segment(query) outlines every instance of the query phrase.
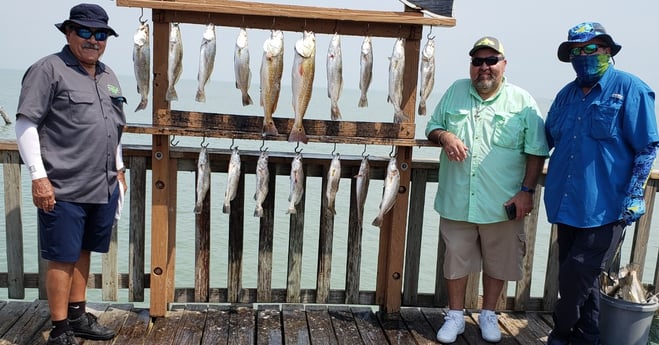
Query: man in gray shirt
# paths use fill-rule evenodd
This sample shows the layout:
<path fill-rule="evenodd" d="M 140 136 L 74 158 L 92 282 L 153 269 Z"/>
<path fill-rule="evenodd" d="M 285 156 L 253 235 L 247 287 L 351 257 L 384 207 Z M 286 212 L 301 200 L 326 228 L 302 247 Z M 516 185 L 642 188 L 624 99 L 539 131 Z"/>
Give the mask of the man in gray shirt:
<path fill-rule="evenodd" d="M 105 49 L 109 36 L 118 34 L 108 25 L 108 15 L 99 5 L 81 4 L 71 8 L 69 19 L 55 25 L 65 35 L 68 44 L 58 53 L 46 56 L 32 65 L 24 74 L 17 113 L 16 132 L 19 151 L 31 175 L 33 203 L 38 209 L 39 236 L 42 258 L 48 260 L 46 276 L 46 288 L 52 323 L 52 328 L 47 344 L 78 344 L 75 336 L 98 340 L 106 340 L 114 337 L 114 331 L 99 324 L 94 315 L 86 312 L 86 291 L 91 252 L 107 252 L 118 207 L 126 187 L 120 141 L 125 120 L 123 105 L 125 101 L 115 74 L 109 67 L 99 61 Z"/>

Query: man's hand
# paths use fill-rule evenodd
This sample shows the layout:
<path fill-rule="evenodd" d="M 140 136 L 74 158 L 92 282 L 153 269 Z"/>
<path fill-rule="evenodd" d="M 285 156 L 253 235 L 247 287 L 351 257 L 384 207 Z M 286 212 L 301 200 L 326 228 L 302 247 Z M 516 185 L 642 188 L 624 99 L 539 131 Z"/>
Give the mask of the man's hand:
<path fill-rule="evenodd" d="M 121 170 L 118 170 L 117 175 L 117 179 L 122 185 L 124 192 L 127 191 L 127 185 L 125 177 L 125 173 Z"/>
<path fill-rule="evenodd" d="M 624 201 L 623 208 L 622 219 L 625 223 L 628 226 L 637 221 L 645 212 L 645 205 L 643 196 L 629 196 Z"/>
<path fill-rule="evenodd" d="M 32 190 L 33 202 L 36 207 L 45 211 L 49 212 L 53 211 L 55 203 L 55 194 L 52 185 L 47 177 L 32 180 Z"/>

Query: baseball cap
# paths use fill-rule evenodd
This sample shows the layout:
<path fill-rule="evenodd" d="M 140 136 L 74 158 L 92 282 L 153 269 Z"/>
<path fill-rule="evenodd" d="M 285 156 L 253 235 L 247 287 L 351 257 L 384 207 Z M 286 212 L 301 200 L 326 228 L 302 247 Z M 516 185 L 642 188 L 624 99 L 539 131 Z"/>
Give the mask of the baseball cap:
<path fill-rule="evenodd" d="M 500 41 L 496 38 L 490 36 L 486 36 L 481 38 L 475 42 L 473 48 L 469 52 L 469 56 L 473 56 L 476 51 L 485 48 L 489 48 L 494 50 L 503 55 L 505 55 L 503 46 Z"/>

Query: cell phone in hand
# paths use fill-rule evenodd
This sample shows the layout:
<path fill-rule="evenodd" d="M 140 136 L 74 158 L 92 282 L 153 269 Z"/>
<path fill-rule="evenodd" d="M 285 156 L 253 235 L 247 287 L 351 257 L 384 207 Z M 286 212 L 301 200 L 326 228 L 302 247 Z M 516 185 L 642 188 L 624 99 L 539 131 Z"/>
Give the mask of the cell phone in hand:
<path fill-rule="evenodd" d="M 509 220 L 512 220 L 516 218 L 516 205 L 513 203 L 504 206 L 506 211 L 507 216 Z"/>

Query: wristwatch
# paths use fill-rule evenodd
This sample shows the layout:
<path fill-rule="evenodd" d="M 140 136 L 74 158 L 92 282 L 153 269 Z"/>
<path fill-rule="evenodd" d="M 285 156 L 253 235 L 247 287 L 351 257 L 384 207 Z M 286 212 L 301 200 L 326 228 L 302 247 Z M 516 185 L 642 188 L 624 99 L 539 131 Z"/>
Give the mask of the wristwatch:
<path fill-rule="evenodd" d="M 531 193 L 529 194 L 533 194 L 535 193 L 535 189 L 527 187 L 523 185 L 522 185 L 520 190 L 524 192 Z"/>

